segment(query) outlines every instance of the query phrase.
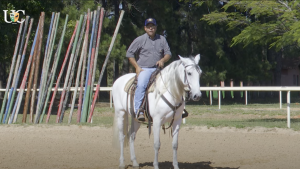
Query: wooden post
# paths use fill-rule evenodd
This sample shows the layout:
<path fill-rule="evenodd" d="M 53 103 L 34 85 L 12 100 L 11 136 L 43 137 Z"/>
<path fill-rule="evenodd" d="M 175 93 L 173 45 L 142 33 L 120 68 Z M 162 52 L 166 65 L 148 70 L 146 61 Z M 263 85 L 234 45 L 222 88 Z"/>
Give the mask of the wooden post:
<path fill-rule="evenodd" d="M 44 29 L 44 20 L 45 14 L 43 11 L 41 14 L 41 21 L 39 29 L 39 33 L 38 38 L 39 36 L 38 50 L 35 71 L 34 81 L 33 88 L 32 99 L 30 113 L 31 111 L 33 115 L 34 114 L 35 102 L 36 96 L 37 82 L 39 74 L 40 61 L 40 57 L 41 51 L 42 41 Z M 37 116 L 36 114 L 35 119 Z M 36 119 L 35 120 L 36 122 Z"/>

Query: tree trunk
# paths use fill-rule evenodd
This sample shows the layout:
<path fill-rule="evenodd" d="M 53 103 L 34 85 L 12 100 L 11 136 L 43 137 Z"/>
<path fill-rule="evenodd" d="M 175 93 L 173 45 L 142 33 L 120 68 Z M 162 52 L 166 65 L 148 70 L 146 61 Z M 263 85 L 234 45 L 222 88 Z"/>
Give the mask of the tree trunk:
<path fill-rule="evenodd" d="M 277 51 L 279 52 L 275 52 L 276 67 L 274 73 L 274 78 L 275 86 L 281 86 L 281 77 L 282 61 L 282 51 Z"/>
<path fill-rule="evenodd" d="M 6 85 L 4 86 L 3 84 L 7 84 L 5 83 L 7 78 L 6 71 L 5 72 L 6 67 L 5 64 L 0 64 L 1 69 L 0 70 L 0 89 L 2 89 L 6 87 Z M 2 98 L 4 96 L 3 92 L 0 92 L 0 98 Z"/>
<path fill-rule="evenodd" d="M 113 80 L 113 83 L 119 76 L 119 63 L 117 59 L 116 59 L 113 64 L 114 64 L 114 68 L 113 66 L 114 69 Z"/>
<path fill-rule="evenodd" d="M 122 71 L 122 75 L 124 75 L 128 73 L 129 73 L 129 62 L 127 58 L 124 58 L 123 61 Z"/>

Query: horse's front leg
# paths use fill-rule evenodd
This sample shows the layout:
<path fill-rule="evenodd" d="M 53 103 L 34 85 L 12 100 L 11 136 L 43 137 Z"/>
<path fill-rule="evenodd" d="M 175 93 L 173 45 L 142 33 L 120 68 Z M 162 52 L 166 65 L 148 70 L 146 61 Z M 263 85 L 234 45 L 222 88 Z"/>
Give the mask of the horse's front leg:
<path fill-rule="evenodd" d="M 130 151 L 131 159 L 134 168 L 139 168 L 139 165 L 136 159 L 134 147 L 134 143 L 136 136 L 136 134 L 140 126 L 140 123 L 136 122 L 132 117 L 132 122 L 130 131 L 129 136 Z"/>
<path fill-rule="evenodd" d="M 180 127 L 182 120 L 181 118 L 173 122 L 172 127 L 173 131 L 172 135 L 173 139 L 172 143 L 173 153 L 173 163 L 174 169 L 179 169 L 178 164 L 177 157 L 178 141 L 178 136 Z"/>
<path fill-rule="evenodd" d="M 154 168 L 154 169 L 158 169 L 159 168 L 158 165 L 158 154 L 160 147 L 160 131 L 161 123 L 160 119 L 153 119 L 153 129 L 154 141 L 154 145 L 155 155 L 153 164 Z"/>

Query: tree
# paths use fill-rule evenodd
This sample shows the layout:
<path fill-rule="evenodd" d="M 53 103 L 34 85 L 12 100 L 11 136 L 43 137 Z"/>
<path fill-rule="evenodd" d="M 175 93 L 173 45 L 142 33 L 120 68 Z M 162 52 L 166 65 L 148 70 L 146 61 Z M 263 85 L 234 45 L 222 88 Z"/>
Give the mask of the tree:
<path fill-rule="evenodd" d="M 266 46 L 267 50 L 264 54 L 269 62 L 275 65 L 275 69 L 273 69 L 275 82 L 276 85 L 280 85 L 281 65 L 282 52 L 288 53 L 292 52 L 299 51 L 300 27 L 299 29 L 300 24 L 299 19 L 300 15 L 299 10 L 300 5 L 298 1 L 291 1 L 271 0 L 257 1 L 235 0 L 221 2 L 225 4 L 220 11 L 213 11 L 213 12 L 204 16 L 202 20 L 207 21 L 210 25 L 219 24 L 226 24 L 228 30 L 240 29 L 240 32 L 232 38 L 231 48 L 232 47 L 242 43 L 245 47 L 251 44 L 253 45 Z M 202 5 L 204 1 L 195 0 L 194 3 Z"/>

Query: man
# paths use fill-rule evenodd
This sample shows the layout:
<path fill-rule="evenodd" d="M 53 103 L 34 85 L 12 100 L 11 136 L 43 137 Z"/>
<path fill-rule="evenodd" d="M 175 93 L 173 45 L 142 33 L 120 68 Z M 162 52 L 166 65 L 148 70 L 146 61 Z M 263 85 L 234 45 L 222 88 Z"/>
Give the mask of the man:
<path fill-rule="evenodd" d="M 151 74 L 155 71 L 157 67 L 163 67 L 166 62 L 171 58 L 171 54 L 169 46 L 164 36 L 156 34 L 157 27 L 156 20 L 151 18 L 145 20 L 145 24 L 144 29 L 146 33 L 136 38 L 131 44 L 127 51 L 126 55 L 129 59 L 129 62 L 135 67 L 138 80 L 135 93 L 134 105 L 134 109 L 136 114 L 137 119 L 140 121 L 145 121 L 145 118 L 143 112 L 139 110 L 141 104 L 145 93 L 146 88 L 150 78 Z M 135 55 L 137 55 L 139 59 L 136 62 Z"/>

